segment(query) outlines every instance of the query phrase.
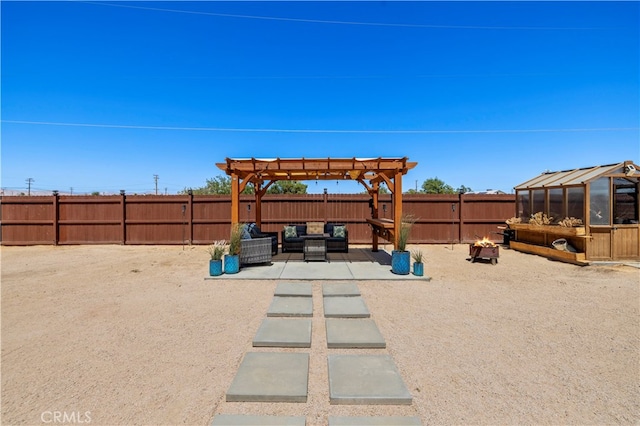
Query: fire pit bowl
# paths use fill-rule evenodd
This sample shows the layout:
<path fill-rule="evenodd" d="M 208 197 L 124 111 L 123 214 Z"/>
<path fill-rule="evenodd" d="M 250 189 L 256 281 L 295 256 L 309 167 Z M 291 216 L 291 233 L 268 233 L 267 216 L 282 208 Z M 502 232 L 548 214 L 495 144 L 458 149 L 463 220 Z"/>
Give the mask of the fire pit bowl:
<path fill-rule="evenodd" d="M 499 253 L 499 246 L 485 246 L 470 244 L 469 253 L 471 258 L 471 262 L 474 263 L 477 259 L 481 258 L 485 259 L 489 259 L 492 265 L 496 265 L 498 261 Z"/>

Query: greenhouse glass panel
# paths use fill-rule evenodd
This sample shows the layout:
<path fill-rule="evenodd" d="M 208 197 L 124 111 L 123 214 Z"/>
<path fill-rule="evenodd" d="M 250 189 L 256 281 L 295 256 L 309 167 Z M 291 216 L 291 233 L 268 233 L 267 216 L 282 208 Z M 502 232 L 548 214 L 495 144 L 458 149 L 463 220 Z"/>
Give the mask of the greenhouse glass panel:
<path fill-rule="evenodd" d="M 545 211 L 545 189 L 540 189 L 538 190 L 532 190 L 532 214 Z"/>
<path fill-rule="evenodd" d="M 531 213 L 529 201 L 529 193 L 528 189 L 523 191 L 516 191 L 518 217 L 521 219 L 527 219 L 530 217 Z"/>
<path fill-rule="evenodd" d="M 614 178 L 614 224 L 637 224 L 639 219 L 638 210 L 638 179 L 620 178 Z"/>
<path fill-rule="evenodd" d="M 552 223 L 557 223 L 565 218 L 564 214 L 565 208 L 564 204 L 563 189 L 561 188 L 554 188 L 548 190 L 548 202 L 549 208 L 547 214 L 552 219 Z"/>
<path fill-rule="evenodd" d="M 585 192 L 584 187 L 574 187 L 567 189 L 567 216 L 582 220 L 584 223 L 584 202 Z"/>
<path fill-rule="evenodd" d="M 607 177 L 603 177 L 592 182 L 590 186 L 590 221 L 592 225 L 610 225 L 610 220 L 609 208 L 610 206 L 610 179 Z"/>

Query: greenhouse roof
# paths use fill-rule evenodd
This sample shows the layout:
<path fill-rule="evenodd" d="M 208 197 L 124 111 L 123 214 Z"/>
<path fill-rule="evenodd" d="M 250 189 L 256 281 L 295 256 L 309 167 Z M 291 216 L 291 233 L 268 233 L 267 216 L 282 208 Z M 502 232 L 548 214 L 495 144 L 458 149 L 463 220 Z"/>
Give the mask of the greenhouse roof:
<path fill-rule="evenodd" d="M 553 172 L 546 172 L 515 187 L 516 190 L 553 187 L 558 187 L 582 185 L 600 177 L 613 174 L 625 174 L 629 176 L 635 175 L 636 177 L 640 177 L 640 170 L 638 170 L 638 166 L 634 165 L 632 161 L 626 161 L 620 163 L 568 170 Z"/>

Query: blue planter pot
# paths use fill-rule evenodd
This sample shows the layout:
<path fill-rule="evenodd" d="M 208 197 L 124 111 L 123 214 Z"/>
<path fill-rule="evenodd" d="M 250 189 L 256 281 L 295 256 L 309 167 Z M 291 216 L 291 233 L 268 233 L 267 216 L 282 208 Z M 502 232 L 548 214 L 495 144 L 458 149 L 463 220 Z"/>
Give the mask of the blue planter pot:
<path fill-rule="evenodd" d="M 222 275 L 223 271 L 222 265 L 222 261 L 221 259 L 219 260 L 210 260 L 209 266 L 209 270 L 210 276 L 217 276 Z"/>
<path fill-rule="evenodd" d="M 224 273 L 229 274 L 234 274 L 239 272 L 239 255 L 225 255 L 224 258 Z"/>
<path fill-rule="evenodd" d="M 414 275 L 417 276 L 423 276 L 424 268 L 424 264 L 422 263 L 414 263 Z"/>
<path fill-rule="evenodd" d="M 392 250 L 392 257 L 391 261 L 392 265 L 392 272 L 396 274 L 403 275 L 408 275 L 410 272 L 410 251 L 402 251 Z"/>

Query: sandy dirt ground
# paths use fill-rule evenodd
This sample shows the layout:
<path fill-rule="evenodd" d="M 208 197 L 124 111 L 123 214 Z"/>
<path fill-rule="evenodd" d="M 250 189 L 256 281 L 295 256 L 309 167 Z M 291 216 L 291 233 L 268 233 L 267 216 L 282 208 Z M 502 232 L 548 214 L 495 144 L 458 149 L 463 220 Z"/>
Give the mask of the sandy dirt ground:
<path fill-rule="evenodd" d="M 432 282 L 357 281 L 364 299 L 388 346 L 383 350 L 327 350 L 322 310 L 321 281 L 313 281 L 314 311 L 311 349 L 252 348 L 251 341 L 267 312 L 277 281 L 203 280 L 208 272 L 208 256 L 203 247 L 143 246 L 1 247 L 1 384 L 1 424 L 52 424 L 56 411 L 77 423 L 108 425 L 209 424 L 215 414 L 305 415 L 308 425 L 327 425 L 328 416 L 418 415 L 423 424 L 640 424 L 640 271 L 627 266 L 600 266 L 578 267 L 502 248 L 498 265 L 467 262 L 468 246 L 424 246 L 426 275 L 433 276 Z M 410 406 L 329 405 L 327 359 L 329 353 L 384 353 L 392 356 L 414 400 Z M 310 352 L 308 401 L 304 403 L 227 403 L 224 398 L 245 353 L 252 351 Z"/>

